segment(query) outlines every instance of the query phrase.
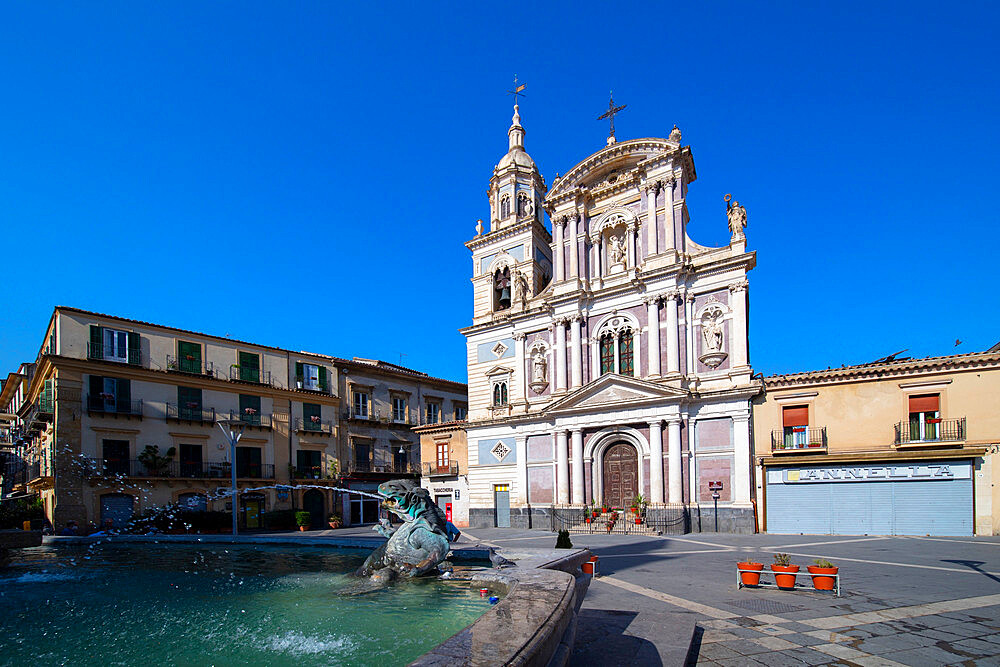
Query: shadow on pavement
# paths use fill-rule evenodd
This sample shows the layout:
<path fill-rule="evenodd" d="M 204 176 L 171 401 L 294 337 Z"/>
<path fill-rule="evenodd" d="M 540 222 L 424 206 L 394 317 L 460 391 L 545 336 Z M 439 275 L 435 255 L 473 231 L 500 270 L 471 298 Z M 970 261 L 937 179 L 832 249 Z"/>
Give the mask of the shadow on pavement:
<path fill-rule="evenodd" d="M 574 667 L 582 667 L 596 665 L 663 665 L 658 649 L 653 643 L 640 637 L 625 634 L 625 631 L 639 613 L 635 611 L 607 610 L 598 609 L 581 609 L 578 621 L 574 649 L 568 664 Z"/>
<path fill-rule="evenodd" d="M 1000 583 L 1000 578 L 981 569 L 981 566 L 985 564 L 985 561 L 960 560 L 944 559 L 940 562 L 950 563 L 965 566 L 991 579 L 996 582 Z"/>

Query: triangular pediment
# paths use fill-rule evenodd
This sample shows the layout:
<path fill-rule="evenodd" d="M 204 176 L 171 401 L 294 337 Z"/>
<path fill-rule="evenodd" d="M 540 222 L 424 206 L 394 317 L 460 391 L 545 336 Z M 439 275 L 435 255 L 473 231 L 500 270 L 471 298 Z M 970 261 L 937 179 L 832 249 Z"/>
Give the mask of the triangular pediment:
<path fill-rule="evenodd" d="M 687 397 L 686 391 L 626 376 L 608 374 L 554 402 L 544 409 L 544 413 L 556 413 L 568 411 L 599 409 L 641 405 L 649 403 L 676 402 Z"/>
<path fill-rule="evenodd" d="M 509 375 L 513 373 L 513 369 L 508 367 L 500 366 L 495 366 L 485 373 L 486 376 Z"/>

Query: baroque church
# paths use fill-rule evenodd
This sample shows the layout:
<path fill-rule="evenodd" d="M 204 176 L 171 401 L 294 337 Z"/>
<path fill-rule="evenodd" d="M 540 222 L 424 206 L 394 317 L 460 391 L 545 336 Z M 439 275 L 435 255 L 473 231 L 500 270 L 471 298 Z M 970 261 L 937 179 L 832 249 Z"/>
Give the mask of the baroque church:
<path fill-rule="evenodd" d="M 709 513 L 717 502 L 720 531 L 752 532 L 750 398 L 760 391 L 748 359 L 748 271 L 755 267 L 756 254 L 745 249 L 746 209 L 726 199 L 731 242 L 723 247 L 703 247 L 688 237 L 687 190 L 696 177 L 692 154 L 675 125 L 668 137 L 616 141 L 612 123 L 607 145 L 555 179 L 550 190 L 525 148 L 525 132 L 515 103 L 508 150 L 496 166 L 489 184 L 489 230 L 479 221 L 475 238 L 465 244 L 473 254 L 474 322 L 461 331 L 467 338 L 469 394 L 468 435 L 470 526 L 553 527 L 552 514 L 589 505 L 628 508 L 637 494 L 648 502 L 647 517 L 671 512 L 685 517 L 685 530 L 713 529 Z"/>

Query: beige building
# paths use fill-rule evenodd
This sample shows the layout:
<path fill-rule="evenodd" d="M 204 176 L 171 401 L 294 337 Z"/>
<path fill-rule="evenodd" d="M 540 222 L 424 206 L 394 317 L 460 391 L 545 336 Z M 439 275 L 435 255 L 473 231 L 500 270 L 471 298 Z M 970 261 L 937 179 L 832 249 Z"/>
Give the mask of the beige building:
<path fill-rule="evenodd" d="M 449 520 L 459 527 L 469 526 L 468 444 L 465 429 L 466 421 L 452 421 L 439 424 L 422 426 L 415 429 L 420 438 L 420 453 L 422 478 L 421 485 L 426 488 Z"/>
<path fill-rule="evenodd" d="M 39 494 L 57 531 L 71 519 L 83 525 L 123 524 L 128 518 L 174 502 L 201 509 L 229 510 L 227 494 L 232 467 L 235 463 L 240 490 L 240 520 L 247 529 L 260 527 L 260 514 L 276 509 L 304 508 L 313 513 L 314 526 L 324 525 L 326 513 L 341 507 L 350 522 L 351 503 L 332 490 L 347 469 L 357 470 L 362 457 L 340 430 L 351 384 L 340 376 L 379 363 L 287 350 L 70 308 L 57 306 L 50 321 L 34 372 L 18 403 L 4 386 L 3 398 L 16 408 L 15 421 L 30 444 L 26 447 L 28 489 Z M 425 375 L 396 367 L 379 369 L 381 386 L 412 388 Z M 221 419 L 240 419 L 246 426 L 233 463 L 225 436 L 215 423 Z M 406 377 L 401 384 L 392 377 Z"/>
<path fill-rule="evenodd" d="M 1000 350 L 921 359 L 888 358 L 864 365 L 765 377 L 765 391 L 753 400 L 756 492 L 759 528 L 773 533 L 850 534 L 987 535 L 1000 533 L 1000 496 L 994 482 L 995 454 L 1000 443 L 1000 413 L 996 397 L 1000 394 Z"/>

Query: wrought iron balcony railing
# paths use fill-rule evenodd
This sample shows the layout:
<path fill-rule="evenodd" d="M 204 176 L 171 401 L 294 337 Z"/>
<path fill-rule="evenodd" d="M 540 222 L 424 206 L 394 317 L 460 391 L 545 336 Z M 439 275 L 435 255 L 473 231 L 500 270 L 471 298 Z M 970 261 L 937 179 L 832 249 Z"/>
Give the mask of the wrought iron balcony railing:
<path fill-rule="evenodd" d="M 331 421 L 313 417 L 307 418 L 296 418 L 296 430 L 300 432 L 316 433 L 330 435 L 333 428 Z"/>
<path fill-rule="evenodd" d="M 113 361 L 138 366 L 142 365 L 142 356 L 139 349 L 132 348 L 125 351 L 124 357 L 116 354 L 118 351 L 101 343 L 87 342 L 87 358 L 90 359 Z"/>
<path fill-rule="evenodd" d="M 175 372 L 214 377 L 214 366 L 212 361 L 205 361 L 192 355 L 177 356 L 171 355 L 166 355 L 166 369 L 171 372 Z"/>
<path fill-rule="evenodd" d="M 250 426 L 269 430 L 272 426 L 272 416 L 255 412 L 249 412 L 245 411 L 229 411 L 229 419 L 234 420 L 238 420 Z"/>
<path fill-rule="evenodd" d="M 310 383 L 307 378 L 301 375 L 296 375 L 294 379 L 296 389 L 325 394 L 331 394 L 329 384 L 324 385 L 318 382 L 314 384 Z"/>
<path fill-rule="evenodd" d="M 229 377 L 230 381 L 270 385 L 271 383 L 271 375 L 270 371 L 264 371 L 258 368 L 246 366 L 232 365 L 230 368 L 230 373 Z"/>
<path fill-rule="evenodd" d="M 966 417 L 953 419 L 927 419 L 922 423 L 915 420 L 899 422 L 894 427 L 894 444 L 928 443 L 943 442 L 958 442 L 966 440 Z"/>
<path fill-rule="evenodd" d="M 457 476 L 459 473 L 459 464 L 456 462 L 452 462 L 443 465 L 439 465 L 436 463 L 426 463 L 422 464 L 423 475 L 432 477 L 435 476 Z"/>
<path fill-rule="evenodd" d="M 84 460 L 84 475 L 90 477 L 119 477 L 213 479 L 229 479 L 232 475 L 229 461 L 211 462 L 192 462 L 171 460 L 155 466 L 139 460 L 90 458 Z M 274 464 L 237 463 L 237 478 L 268 479 L 274 478 Z"/>
<path fill-rule="evenodd" d="M 801 426 L 799 427 L 786 427 L 782 429 L 773 429 L 772 434 L 772 451 L 815 449 L 825 448 L 827 446 L 826 427 L 810 426 Z"/>
<path fill-rule="evenodd" d="M 216 421 L 216 412 L 214 408 L 206 408 L 196 403 L 190 403 L 178 406 L 178 404 L 166 403 L 166 418 L 181 421 L 213 423 Z"/>
<path fill-rule="evenodd" d="M 133 416 L 142 417 L 143 409 L 143 403 L 141 399 L 125 401 L 117 399 L 113 394 L 103 395 L 88 395 L 86 402 L 88 412 L 93 413 Z"/>
<path fill-rule="evenodd" d="M 347 468 L 347 472 L 352 473 L 361 473 L 420 474 L 419 467 L 410 462 L 402 463 L 398 462 L 378 463 L 366 461 L 353 461 L 348 464 Z"/>

